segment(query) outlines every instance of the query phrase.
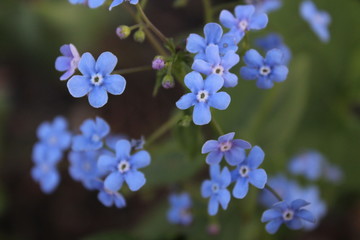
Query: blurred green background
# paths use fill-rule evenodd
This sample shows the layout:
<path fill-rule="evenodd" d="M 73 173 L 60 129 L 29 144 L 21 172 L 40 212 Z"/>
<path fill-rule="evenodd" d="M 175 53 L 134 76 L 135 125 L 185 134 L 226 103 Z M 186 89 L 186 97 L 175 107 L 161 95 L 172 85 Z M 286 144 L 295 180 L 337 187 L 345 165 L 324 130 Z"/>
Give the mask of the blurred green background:
<path fill-rule="evenodd" d="M 111 51 L 119 58 L 118 69 L 150 64 L 156 53 L 147 42 L 143 44 L 134 43 L 131 39 L 120 41 L 115 34 L 115 27 L 124 24 L 134 24 L 129 14 L 120 6 L 109 12 L 105 6 L 94 10 L 82 6 L 72 5 L 66 0 L 1 0 L 0 7 L 0 239 L 242 239 L 360 239 L 360 190 L 359 186 L 360 146 L 360 0 L 318 0 L 314 1 L 319 8 L 328 11 L 333 18 L 330 27 L 331 41 L 323 45 L 300 16 L 298 8 L 301 1 L 284 1 L 283 8 L 269 14 L 269 26 L 263 31 L 250 34 L 250 41 L 273 31 L 280 34 L 293 53 L 288 79 L 270 90 L 257 89 L 254 82 L 240 80 L 237 87 L 228 91 L 233 99 L 227 111 L 214 111 L 213 113 L 226 132 L 236 131 L 237 136 L 263 148 L 267 155 L 263 165 L 270 175 L 285 171 L 288 158 L 305 149 L 316 149 L 325 155 L 329 161 L 341 167 L 344 173 L 344 180 L 338 185 L 319 183 L 321 194 L 328 205 L 328 214 L 313 232 L 293 232 L 282 229 L 276 237 L 267 235 L 260 220 L 261 213 L 264 209 L 256 205 L 257 190 L 251 189 L 250 196 L 242 200 L 232 200 L 228 211 L 220 211 L 216 220 L 208 217 L 206 211 L 207 200 L 202 199 L 199 192 L 201 181 L 207 178 L 207 168 L 204 163 L 205 156 L 200 156 L 200 148 L 205 139 L 215 138 L 210 128 L 177 128 L 166 135 L 149 149 L 153 160 L 152 165 L 145 170 L 148 182 L 142 190 L 134 194 L 126 193 L 128 205 L 125 209 L 107 208 L 98 203 L 95 192 L 89 192 L 68 176 L 66 159 L 60 166 L 63 181 L 53 195 L 44 195 L 30 176 L 32 146 L 36 140 L 35 130 L 42 121 L 51 120 L 58 115 L 65 115 L 69 120 L 72 131 L 77 131 L 78 127 L 85 118 L 101 116 L 108 121 L 114 133 L 122 133 L 134 138 L 147 137 L 169 118 L 175 109 L 174 104 L 184 92 L 179 83 L 174 89 L 167 90 L 161 89 L 157 97 L 151 97 L 156 78 L 155 72 L 138 73 L 126 75 L 127 88 L 122 96 L 109 96 L 109 103 L 100 109 L 94 109 L 89 106 L 86 98 L 74 99 L 69 95 L 65 82 L 58 81 L 60 74 L 53 68 L 61 44 L 74 43 L 81 53 L 90 52 L 95 56 L 105 51 Z M 173 8 L 174 0 L 150 0 L 146 11 L 157 27 L 182 44 L 189 32 L 200 32 L 204 23 L 201 0 L 189 1 L 185 7 Z M 188 228 L 169 225 L 166 220 L 167 194 L 173 190 L 188 189 L 194 199 L 195 222 Z M 217 221 L 220 225 L 220 234 L 211 236 L 206 232 L 209 222 Z M 214 5 L 241 1 L 213 1 Z M 199 136 L 201 130 L 206 137 Z"/>

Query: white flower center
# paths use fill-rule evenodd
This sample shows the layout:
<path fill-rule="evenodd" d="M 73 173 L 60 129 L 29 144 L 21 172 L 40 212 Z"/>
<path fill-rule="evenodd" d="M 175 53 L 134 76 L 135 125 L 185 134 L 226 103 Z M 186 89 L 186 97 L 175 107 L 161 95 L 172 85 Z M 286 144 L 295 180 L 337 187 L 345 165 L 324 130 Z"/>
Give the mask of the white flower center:
<path fill-rule="evenodd" d="M 125 160 L 121 160 L 119 164 L 118 165 L 118 171 L 121 173 L 127 172 L 130 168 L 130 164 L 129 162 Z"/>
<path fill-rule="evenodd" d="M 58 140 L 56 136 L 52 136 L 48 139 L 48 143 L 51 145 L 56 145 L 58 142 Z"/>
<path fill-rule="evenodd" d="M 224 69 L 221 65 L 217 65 L 219 66 L 215 66 L 213 69 L 213 72 L 214 74 L 223 75 Z"/>
<path fill-rule="evenodd" d="M 91 166 L 89 162 L 86 162 L 82 164 L 82 166 L 83 170 L 87 172 L 91 170 Z"/>
<path fill-rule="evenodd" d="M 104 80 L 102 75 L 100 74 L 97 74 L 93 75 L 91 79 L 91 83 L 97 86 L 101 85 L 103 81 Z"/>
<path fill-rule="evenodd" d="M 271 72 L 271 68 L 267 66 L 263 66 L 259 69 L 259 73 L 263 76 L 266 76 L 270 74 Z"/>
<path fill-rule="evenodd" d="M 91 138 L 93 142 L 97 142 L 100 141 L 100 136 L 96 134 L 93 134 L 92 138 Z"/>
<path fill-rule="evenodd" d="M 229 151 L 230 150 L 232 146 L 232 142 L 230 141 L 226 141 L 228 142 L 224 142 L 220 143 L 220 150 L 223 152 Z"/>
<path fill-rule="evenodd" d="M 293 219 L 294 215 L 294 212 L 291 210 L 289 209 L 283 212 L 283 218 L 285 221 L 289 221 Z"/>
<path fill-rule="evenodd" d="M 48 163 L 43 163 L 42 162 L 41 167 L 42 172 L 47 173 L 50 171 L 50 165 L 49 167 Z"/>
<path fill-rule="evenodd" d="M 74 57 L 71 61 L 71 63 L 70 64 L 72 68 L 77 68 L 78 66 L 79 60 L 81 59 L 77 58 Z"/>
<path fill-rule="evenodd" d="M 242 20 L 238 23 L 238 27 L 243 31 L 247 30 L 248 25 L 248 21 L 244 20 Z"/>
<path fill-rule="evenodd" d="M 250 171 L 251 170 L 247 167 L 249 166 L 241 166 L 239 170 L 239 175 L 240 173 L 241 177 L 247 177 Z"/>
<path fill-rule="evenodd" d="M 208 91 L 204 90 L 200 90 L 197 95 L 197 97 L 196 95 L 198 101 L 201 102 L 206 102 L 209 96 L 209 95 Z"/>
<path fill-rule="evenodd" d="M 213 193 L 217 193 L 218 192 L 220 188 L 218 184 L 217 183 L 213 183 L 211 187 Z"/>

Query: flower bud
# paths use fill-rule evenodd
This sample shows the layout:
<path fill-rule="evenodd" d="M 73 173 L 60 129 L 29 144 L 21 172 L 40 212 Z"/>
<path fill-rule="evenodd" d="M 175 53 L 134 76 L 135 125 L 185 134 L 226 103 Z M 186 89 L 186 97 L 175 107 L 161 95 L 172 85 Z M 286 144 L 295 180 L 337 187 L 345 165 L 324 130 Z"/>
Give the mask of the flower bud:
<path fill-rule="evenodd" d="M 134 39 L 135 41 L 140 43 L 144 42 L 145 39 L 145 35 L 144 31 L 143 31 L 141 29 L 137 30 L 134 34 Z"/>
<path fill-rule="evenodd" d="M 220 226 L 218 224 L 214 223 L 213 223 L 209 225 L 208 224 L 207 231 L 209 235 L 218 235 L 220 232 Z"/>
<path fill-rule="evenodd" d="M 163 78 L 162 83 L 163 88 L 168 89 L 173 88 L 175 84 L 174 79 L 171 75 L 167 75 Z"/>
<path fill-rule="evenodd" d="M 125 39 L 126 38 L 130 35 L 131 31 L 130 27 L 129 27 L 125 25 L 122 25 L 116 28 L 116 32 L 117 36 L 121 39 Z"/>
<path fill-rule="evenodd" d="M 152 68 L 155 70 L 160 70 L 164 68 L 165 64 L 165 62 L 162 56 L 156 56 L 152 62 Z"/>

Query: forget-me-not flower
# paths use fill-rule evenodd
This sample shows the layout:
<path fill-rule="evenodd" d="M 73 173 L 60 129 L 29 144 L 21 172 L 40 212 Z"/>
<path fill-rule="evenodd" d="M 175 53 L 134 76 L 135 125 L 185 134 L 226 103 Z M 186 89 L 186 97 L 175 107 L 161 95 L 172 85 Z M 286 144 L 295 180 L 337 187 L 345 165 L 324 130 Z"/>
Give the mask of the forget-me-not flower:
<path fill-rule="evenodd" d="M 88 119 L 84 121 L 80 127 L 80 129 L 82 133 L 81 135 L 74 136 L 72 145 L 72 149 L 75 151 L 83 151 L 96 150 L 100 149 L 103 145 L 103 139 L 109 134 L 110 130 L 110 128 L 106 121 L 99 117 L 96 117 L 95 121 L 91 119 Z"/>
<path fill-rule="evenodd" d="M 266 52 L 271 50 L 275 48 L 280 49 L 283 53 L 283 64 L 287 66 L 291 58 L 291 52 L 289 48 L 285 44 L 281 36 L 275 33 L 271 33 L 261 38 L 257 38 L 255 41 L 255 45 L 262 49 L 262 50 Z"/>
<path fill-rule="evenodd" d="M 90 53 L 84 53 L 81 58 L 78 67 L 80 71 L 83 75 L 75 75 L 67 82 L 67 86 L 70 93 L 73 97 L 79 98 L 88 95 L 88 100 L 91 106 L 98 108 L 103 106 L 107 103 L 108 99 L 108 92 L 114 95 L 118 95 L 122 94 L 124 90 L 126 85 L 126 81 L 121 75 L 115 74 L 111 75 L 117 63 L 117 59 L 115 55 L 109 52 L 103 52 L 96 61 Z"/>
<path fill-rule="evenodd" d="M 184 225 L 189 225 L 192 221 L 192 214 L 190 213 L 190 209 L 192 206 L 192 202 L 189 194 L 187 193 L 182 193 L 180 194 L 172 194 L 169 196 L 170 208 L 167 213 L 167 218 L 170 223 Z"/>
<path fill-rule="evenodd" d="M 101 155 L 98 161 L 98 166 L 99 170 L 109 172 L 109 175 L 106 176 L 104 183 L 105 188 L 111 191 L 117 191 L 122 187 L 124 180 L 129 187 L 130 191 L 137 191 L 145 184 L 146 180 L 144 174 L 137 169 L 145 167 L 150 164 L 151 158 L 148 152 L 144 150 L 139 151 L 132 155 L 131 154 L 131 145 L 129 141 L 125 140 L 119 140 L 116 144 L 115 150 L 117 156 Z"/>
<path fill-rule="evenodd" d="M 237 51 L 237 38 L 230 34 L 223 35 L 223 31 L 221 26 L 216 23 L 207 23 L 204 28 L 204 33 L 205 37 L 204 38 L 197 34 L 190 34 L 187 40 L 186 49 L 191 53 L 196 54 L 194 59 L 206 59 L 205 51 L 207 46 L 211 44 L 219 45 L 219 51 L 221 56 L 225 55 L 227 51 Z"/>
<path fill-rule="evenodd" d="M 310 25 L 312 29 L 315 33 L 320 39 L 320 40 L 324 42 L 328 42 L 330 38 L 328 27 L 331 21 L 331 17 L 330 16 L 327 12 L 318 10 L 313 2 L 308 0 L 302 2 L 300 8 L 300 13 L 304 20 L 306 20 Z"/>
<path fill-rule="evenodd" d="M 240 61 L 239 56 L 233 51 L 229 51 L 221 58 L 218 45 L 211 44 L 206 47 L 205 54 L 206 56 L 206 60 L 199 59 L 195 59 L 191 69 L 206 75 L 216 74 L 222 77 L 224 81 L 224 87 L 235 87 L 238 81 L 238 77 L 234 74 L 229 72 L 230 69 Z"/>
<path fill-rule="evenodd" d="M 210 166 L 210 174 L 211 180 L 206 180 L 202 183 L 201 190 L 202 197 L 206 198 L 210 198 L 208 206 L 208 211 L 209 215 L 216 215 L 218 211 L 219 203 L 225 211 L 226 210 L 230 201 L 231 197 L 229 190 L 227 188 L 231 182 L 231 175 L 227 167 L 224 167 L 220 173 L 220 164 L 215 164 Z"/>
<path fill-rule="evenodd" d="M 281 82 L 285 80 L 287 76 L 288 72 L 288 68 L 283 64 L 283 54 L 281 50 L 277 49 L 273 49 L 267 52 L 265 59 L 254 49 L 249 49 L 251 50 L 247 51 L 244 57 L 244 60 L 247 66 L 241 68 L 240 71 L 241 76 L 246 80 L 253 80 L 257 79 L 257 85 L 259 88 L 266 89 L 272 88 L 275 82 Z"/>
<path fill-rule="evenodd" d="M 104 206 L 109 207 L 113 206 L 114 205 L 118 208 L 122 208 L 126 206 L 126 201 L 122 194 L 117 191 L 112 191 L 108 189 L 104 188 L 104 186 L 103 186 L 99 189 L 98 198 L 98 199 Z"/>
<path fill-rule="evenodd" d="M 121 4 L 125 1 L 129 2 L 129 3 L 134 5 L 138 4 L 139 0 L 114 0 L 111 4 L 109 8 L 110 11 L 112 8 L 117 6 Z"/>
<path fill-rule="evenodd" d="M 55 65 L 56 70 L 61 71 L 61 72 L 65 71 L 65 72 L 60 78 L 60 80 L 66 80 L 74 74 L 78 66 L 78 64 L 80 60 L 80 56 L 76 48 L 73 44 L 66 44 L 62 46 L 61 45 L 60 52 L 64 55 L 56 58 Z"/>
<path fill-rule="evenodd" d="M 247 0 L 245 1 L 247 4 L 251 4 L 255 6 L 256 12 L 263 12 L 267 13 L 278 9 L 282 6 L 282 1 L 280 0 Z"/>
<path fill-rule="evenodd" d="M 218 140 L 209 140 L 205 142 L 201 150 L 202 154 L 209 153 L 206 158 L 206 162 L 211 165 L 215 164 L 219 164 L 224 156 L 226 160 L 230 165 L 234 166 L 242 162 L 246 157 L 244 149 L 248 149 L 251 148 L 251 144 L 241 139 L 233 139 L 236 133 L 232 132 L 219 137 Z"/>
<path fill-rule="evenodd" d="M 303 208 L 309 204 L 311 204 L 302 199 L 298 199 L 293 201 L 289 204 L 285 201 L 279 202 L 275 204 L 272 208 L 265 211 L 262 216 L 261 221 L 264 222 L 268 222 L 266 225 L 266 231 L 271 234 L 276 233 L 280 226 L 284 224 L 291 229 L 296 230 L 303 228 L 303 224 L 302 220 L 314 223 L 315 222 L 315 218 L 311 212 Z"/>
<path fill-rule="evenodd" d="M 268 16 L 264 13 L 259 13 L 255 14 L 255 7 L 252 5 L 240 5 L 235 8 L 235 17 L 231 12 L 227 10 L 222 10 L 220 14 L 220 21 L 223 26 L 230 29 L 230 33 L 235 35 L 239 42 L 244 36 L 246 31 L 253 30 L 259 30 L 265 28 L 268 22 Z"/>
<path fill-rule="evenodd" d="M 231 172 L 232 176 L 232 180 L 236 182 L 233 191 L 233 197 L 242 199 L 247 195 L 249 187 L 249 183 L 256 187 L 260 189 L 264 188 L 267 181 L 267 175 L 264 169 L 258 169 L 259 165 L 263 162 L 265 154 L 261 148 L 257 146 L 253 147 L 248 156 L 243 162 L 239 164 L 237 168 Z"/>
<path fill-rule="evenodd" d="M 211 116 L 210 107 L 212 107 L 220 110 L 224 110 L 229 106 L 231 98 L 228 93 L 222 92 L 217 92 L 223 86 L 224 82 L 223 78 L 215 74 L 208 76 L 204 81 L 200 73 L 196 72 L 191 72 L 186 75 L 184 80 L 186 86 L 193 92 L 183 95 L 176 103 L 176 105 L 179 109 L 184 110 L 194 106 L 193 117 L 193 122 L 197 125 L 201 125 L 208 124 L 211 120 Z"/>
<path fill-rule="evenodd" d="M 326 163 L 326 161 L 323 155 L 316 151 L 311 150 L 313 151 L 307 151 L 296 156 L 291 159 L 288 165 L 289 172 L 295 175 L 302 175 L 308 179 L 313 181 L 319 179 L 321 176 Z"/>

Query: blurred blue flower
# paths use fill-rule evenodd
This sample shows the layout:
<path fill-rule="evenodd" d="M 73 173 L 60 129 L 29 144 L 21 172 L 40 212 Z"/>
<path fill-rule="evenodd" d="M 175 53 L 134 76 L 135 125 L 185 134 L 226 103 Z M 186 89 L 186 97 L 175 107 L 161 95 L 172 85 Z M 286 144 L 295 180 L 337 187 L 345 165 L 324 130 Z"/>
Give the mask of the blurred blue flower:
<path fill-rule="evenodd" d="M 337 166 L 329 163 L 327 163 L 324 169 L 324 177 L 329 181 L 334 183 L 338 183 L 338 182 L 342 181 L 343 177 L 343 173 L 341 169 Z"/>
<path fill-rule="evenodd" d="M 283 64 L 287 66 L 291 58 L 291 52 L 289 48 L 285 45 L 281 36 L 275 33 L 271 33 L 261 38 L 257 38 L 255 41 L 255 45 L 262 49 L 262 50 L 266 52 L 271 50 L 272 49 L 276 48 L 281 50 L 283 53 Z"/>
<path fill-rule="evenodd" d="M 113 206 L 114 205 L 118 208 L 122 208 L 126 206 L 126 201 L 122 194 L 116 191 L 112 191 L 108 189 L 107 189 L 102 186 L 102 188 L 100 188 L 98 195 L 98 199 L 104 206 L 109 207 Z"/>
<path fill-rule="evenodd" d="M 56 70 L 61 71 L 61 72 L 66 71 L 60 78 L 60 80 L 65 80 L 72 76 L 75 72 L 78 66 L 78 64 L 80 60 L 80 56 L 76 48 L 73 44 L 66 44 L 62 46 L 61 45 L 60 52 L 64 55 L 56 58 L 55 65 Z"/>
<path fill-rule="evenodd" d="M 224 87 L 235 87 L 238 81 L 238 77 L 234 74 L 229 72 L 230 69 L 240 61 L 239 56 L 233 51 L 229 51 L 222 57 L 220 56 L 219 49 L 218 45 L 210 44 L 206 48 L 205 52 L 206 58 L 205 60 L 201 59 L 195 59 L 195 60 L 192 66 L 192 69 L 203 74 L 207 75 L 216 74 L 222 77 L 224 81 Z"/>
<path fill-rule="evenodd" d="M 134 150 L 139 150 L 143 149 L 146 142 L 145 141 L 144 135 L 143 137 L 142 135 L 140 139 L 131 139 L 131 144 L 132 148 L 136 149 Z"/>
<path fill-rule="evenodd" d="M 106 121 L 99 117 L 96 117 L 95 121 L 91 119 L 86 119 L 82 124 L 80 127 L 82 134 L 73 137 L 72 149 L 75 151 L 83 151 L 96 150 L 100 149 L 103 145 L 103 139 L 109 134 L 110 130 L 110 128 Z"/>
<path fill-rule="evenodd" d="M 236 36 L 238 43 L 244 36 L 246 31 L 253 30 L 259 30 L 265 28 L 268 22 L 268 16 L 264 13 L 259 13 L 255 14 L 255 7 L 252 5 L 240 5 L 235 7 L 235 17 L 231 12 L 227 10 L 222 10 L 220 14 L 220 21 L 223 26 L 230 29 L 230 33 Z"/>
<path fill-rule="evenodd" d="M 275 204 L 272 208 L 265 211 L 262 215 L 261 222 L 268 222 L 266 225 L 266 231 L 271 234 L 276 233 L 280 226 L 284 224 L 288 227 L 293 230 L 297 230 L 303 228 L 303 220 L 314 223 L 316 221 L 314 215 L 309 211 L 304 209 L 304 207 L 311 204 L 302 199 L 296 199 L 289 204 L 285 201 L 279 202 Z"/>
<path fill-rule="evenodd" d="M 315 33 L 320 39 L 320 40 L 324 42 L 328 42 L 330 38 L 328 27 L 331 21 L 331 17 L 330 16 L 327 12 L 318 10 L 313 2 L 308 0 L 302 2 L 300 8 L 300 13 L 304 20 L 306 20 L 310 25 L 310 26 Z"/>
<path fill-rule="evenodd" d="M 84 53 L 81 58 L 78 67 L 83 76 L 75 75 L 67 82 L 67 86 L 70 93 L 73 97 L 78 98 L 82 97 L 88 94 L 88 98 L 90 105 L 96 108 L 102 107 L 107 103 L 108 99 L 108 92 L 114 95 L 118 95 L 122 94 L 126 86 L 126 82 L 124 78 L 120 75 L 116 74 L 110 75 L 114 69 L 117 63 L 117 59 L 116 56 L 109 52 L 103 52 L 96 61 L 90 53 Z"/>
<path fill-rule="evenodd" d="M 31 175 L 34 180 L 39 183 L 42 191 L 47 194 L 51 193 L 55 190 L 58 185 L 60 181 L 60 176 L 56 168 L 56 164 L 60 161 L 59 155 L 50 150 L 47 146 L 41 143 L 36 143 L 33 149 L 32 155 L 32 159 L 35 165 L 31 170 Z"/>
<path fill-rule="evenodd" d="M 248 4 L 251 4 L 255 6 L 256 12 L 263 12 L 267 13 L 278 9 L 282 6 L 282 1 L 280 0 L 246 0 L 244 1 Z"/>
<path fill-rule="evenodd" d="M 222 35 L 223 33 L 222 27 L 216 23 L 207 23 L 204 28 L 204 32 L 205 38 L 204 38 L 197 34 L 190 34 L 187 40 L 186 49 L 191 53 L 196 54 L 194 59 L 201 59 L 206 60 L 205 50 L 208 45 L 211 44 L 219 45 L 219 51 L 221 56 L 225 56 L 226 52 L 231 50 L 236 52 L 238 47 L 237 46 L 236 38 L 233 35 L 229 34 Z"/>
<path fill-rule="evenodd" d="M 281 50 L 277 49 L 273 49 L 267 52 L 265 59 L 254 49 L 249 49 L 251 50 L 247 51 L 244 57 L 244 60 L 247 66 L 241 68 L 240 71 L 241 76 L 246 80 L 253 80 L 257 79 L 257 85 L 259 88 L 266 89 L 272 88 L 275 82 L 281 82 L 285 80 L 287 76 L 288 72 L 288 68 L 283 64 L 283 54 Z"/>
<path fill-rule="evenodd" d="M 225 110 L 229 106 L 231 99 L 228 93 L 222 92 L 217 92 L 223 86 L 224 82 L 223 78 L 215 74 L 208 76 L 204 81 L 200 73 L 196 72 L 191 72 L 186 75 L 184 80 L 186 86 L 193 92 L 183 95 L 176 103 L 176 105 L 179 109 L 184 110 L 194 106 L 193 117 L 193 122 L 197 125 L 203 125 L 208 124 L 211 120 L 211 116 L 210 107 L 221 110 Z"/>
<path fill-rule="evenodd" d="M 124 181 L 127 183 L 131 191 L 137 191 L 145 184 L 146 180 L 144 174 L 137 169 L 145 167 L 150 164 L 151 158 L 148 152 L 143 150 L 139 151 L 132 155 L 130 155 L 131 149 L 131 145 L 129 141 L 125 140 L 119 140 L 116 144 L 115 150 L 117 155 L 114 157 L 107 155 L 103 155 L 99 157 L 98 163 L 98 167 L 100 171 L 104 171 L 109 172 L 109 175 L 105 178 L 104 185 L 105 188 L 111 191 L 117 191 L 121 188 Z"/>
<path fill-rule="evenodd" d="M 224 156 L 226 160 L 230 165 L 234 166 L 242 162 L 245 158 L 245 149 L 251 148 L 251 144 L 246 141 L 239 139 L 233 139 L 235 134 L 236 133 L 232 132 L 219 137 L 217 141 L 215 140 L 209 140 L 205 142 L 202 148 L 202 154 L 209 153 L 206 158 L 206 162 L 211 165 L 215 164 L 219 164 Z"/>
<path fill-rule="evenodd" d="M 307 151 L 292 158 L 289 163 L 288 168 L 289 172 L 295 175 L 302 175 L 308 179 L 313 181 L 318 179 L 322 176 L 323 170 L 324 166 L 325 168 L 326 161 L 323 155 L 316 151 L 310 150 L 312 151 Z"/>
<path fill-rule="evenodd" d="M 236 182 L 233 191 L 233 197 L 242 199 L 247 195 L 249 187 L 249 183 L 258 188 L 263 189 L 267 181 L 267 175 L 264 169 L 257 169 L 263 161 L 265 155 L 263 151 L 259 146 L 253 147 L 248 156 L 243 162 L 239 164 L 237 168 L 231 172 L 232 180 Z"/>
<path fill-rule="evenodd" d="M 183 193 L 181 194 L 172 194 L 169 196 L 170 208 L 167 213 L 167 218 L 169 222 L 174 224 L 189 225 L 192 221 L 192 214 L 190 213 L 190 209 L 192 206 L 192 202 L 189 194 L 187 193 Z"/>
<path fill-rule="evenodd" d="M 138 4 L 139 0 L 114 0 L 111 4 L 109 8 L 110 11 L 112 8 L 117 6 L 121 4 L 125 1 L 129 2 L 130 4 L 134 4 L 132 5 Z"/>
<path fill-rule="evenodd" d="M 208 206 L 208 211 L 209 215 L 216 215 L 218 211 L 219 203 L 225 211 L 226 210 L 230 201 L 231 197 L 229 190 L 227 188 L 231 182 L 231 175 L 226 166 L 220 173 L 220 165 L 215 164 L 210 166 L 210 174 L 211 180 L 206 180 L 202 183 L 201 190 L 202 197 L 206 198 L 210 198 Z"/>
<path fill-rule="evenodd" d="M 44 122 L 38 127 L 37 131 L 37 135 L 41 143 L 47 147 L 50 151 L 60 159 L 62 157 L 62 153 L 70 146 L 71 140 L 71 134 L 68 130 L 68 125 L 66 119 L 59 116 L 54 119 L 52 123 L 48 122 Z"/>
<path fill-rule="evenodd" d="M 102 5 L 105 1 L 106 0 L 70 0 L 68 1 L 72 4 L 86 4 L 91 8 L 96 8 Z"/>

